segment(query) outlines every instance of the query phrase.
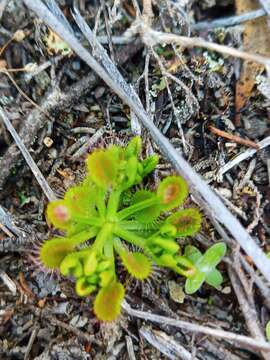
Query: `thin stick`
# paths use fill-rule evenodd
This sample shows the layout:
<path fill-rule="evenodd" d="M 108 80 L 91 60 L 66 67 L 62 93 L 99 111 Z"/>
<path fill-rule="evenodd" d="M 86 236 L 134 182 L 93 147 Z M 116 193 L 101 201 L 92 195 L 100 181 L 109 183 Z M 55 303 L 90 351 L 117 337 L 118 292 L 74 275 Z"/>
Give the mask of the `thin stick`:
<path fill-rule="evenodd" d="M 238 164 L 243 161 L 254 155 L 257 151 L 262 149 L 270 145 L 270 136 L 268 137 L 267 137 L 261 141 L 256 144 L 260 147 L 257 149 L 247 149 L 245 152 L 241 153 L 222 167 L 220 169 L 218 172 L 217 177 L 221 178 L 225 173 Z"/>
<path fill-rule="evenodd" d="M 123 301 L 122 306 L 123 310 L 127 312 L 131 316 L 139 318 L 168 326 L 172 326 L 183 329 L 189 331 L 193 333 L 200 333 L 218 338 L 225 340 L 231 341 L 235 344 L 238 344 L 250 349 L 263 350 L 270 352 L 270 344 L 265 341 L 257 340 L 253 339 L 253 338 L 222 330 L 208 327 L 193 323 L 174 319 L 142 311 L 133 309 L 126 301 Z"/>
<path fill-rule="evenodd" d="M 160 43 L 171 44 L 173 43 L 178 44 L 186 48 L 200 47 L 234 57 L 240 58 L 244 60 L 248 60 L 259 63 L 263 65 L 267 68 L 270 64 L 270 59 L 264 56 L 246 52 L 227 46 L 209 42 L 199 37 L 190 37 L 181 36 L 170 33 L 165 33 L 154 30 L 148 27 L 144 24 L 141 29 L 141 32 L 143 40 L 147 45 L 156 45 Z"/>
<path fill-rule="evenodd" d="M 11 215 L 8 213 L 0 206 L 0 223 L 11 232 L 11 237 L 14 237 L 13 233 L 14 234 L 17 236 L 22 236 L 23 234 L 23 232 L 17 228 L 17 227 L 13 222 Z"/>
<path fill-rule="evenodd" d="M 268 15 L 269 17 L 270 15 L 270 1 L 268 0 L 259 0 L 259 1 L 264 9 Z"/>
<path fill-rule="evenodd" d="M 152 0 L 143 0 L 143 16 L 145 21 L 150 25 L 152 23 L 152 19 L 154 14 L 153 15 L 152 4 Z"/>
<path fill-rule="evenodd" d="M 117 75 L 117 80 L 112 78 L 110 72 L 106 71 L 79 42 L 77 38 L 64 26 L 59 21 L 46 7 L 40 0 L 24 0 L 25 5 L 32 10 L 65 41 L 74 52 L 92 68 L 104 81 L 134 112 L 148 131 L 162 153 L 173 165 L 177 171 L 183 175 L 188 182 L 195 197 L 199 194 L 199 198 L 203 199 L 203 206 L 208 206 L 210 211 L 227 229 L 234 237 L 243 249 L 252 259 L 254 263 L 270 283 L 270 261 L 244 228 L 225 206 L 220 199 L 200 176 L 192 168 L 182 156 L 170 143 L 162 134 L 149 118 L 133 88 L 129 86 L 115 67 L 112 77 Z M 108 59 L 108 56 L 101 59 L 105 64 Z M 106 66 L 109 68 L 115 65 L 111 62 Z"/>
<path fill-rule="evenodd" d="M 105 128 L 103 127 L 99 129 L 98 129 L 95 134 L 86 141 L 72 156 L 72 161 L 76 161 L 77 160 L 90 150 L 93 145 L 102 137 L 105 131 Z"/>
<path fill-rule="evenodd" d="M 237 277 L 236 272 L 232 270 L 229 265 L 228 270 L 229 276 L 239 303 L 243 315 L 248 329 L 251 335 L 256 339 L 263 341 L 265 340 L 264 335 L 261 328 L 259 324 L 258 318 L 255 307 L 251 305 L 247 299 L 239 280 Z M 261 354 L 265 360 L 269 359 L 269 353 L 262 352 L 261 350 Z"/>
<path fill-rule="evenodd" d="M 12 136 L 23 155 L 26 161 L 29 166 L 35 177 L 49 201 L 57 200 L 56 199 L 56 197 L 46 180 L 34 161 L 29 152 L 18 135 L 18 134 L 12 125 L 4 109 L 0 106 L 0 115 L 6 127 Z"/>
<path fill-rule="evenodd" d="M 14 236 L 5 225 L 0 222 L 0 230 L 1 230 L 6 233 L 6 234 L 8 237 L 12 237 Z"/>
<path fill-rule="evenodd" d="M 214 28 L 234 26 L 246 21 L 255 19 L 265 15 L 266 11 L 263 9 L 260 9 L 256 10 L 239 15 L 223 18 L 211 21 L 205 21 L 196 23 L 192 25 L 191 26 L 191 30 L 199 31 L 200 30 L 209 30 Z"/>
<path fill-rule="evenodd" d="M 51 120 L 49 114 L 45 111 L 37 104 L 26 94 L 24 92 L 18 85 L 11 75 L 9 73 L 7 70 L 2 70 L 1 72 L 7 75 L 10 80 L 14 86 L 15 86 L 19 93 L 35 107 L 41 112 L 50 120 Z"/>
<path fill-rule="evenodd" d="M 144 327 L 140 327 L 139 334 L 145 339 L 153 346 L 156 348 L 169 359 L 173 360 L 177 359 L 188 360 L 198 360 L 198 357 L 193 357 L 191 353 L 188 351 L 180 344 L 174 340 L 165 333 L 161 331 L 154 330 Z"/>
<path fill-rule="evenodd" d="M 236 135 L 230 134 L 217 128 L 213 126 L 210 126 L 208 127 L 211 132 L 216 135 L 224 138 L 236 143 L 250 147 L 251 147 L 258 150 L 260 148 L 258 144 L 251 140 L 242 138 Z"/>
<path fill-rule="evenodd" d="M 38 333 L 39 329 L 38 327 L 35 327 L 32 332 L 29 340 L 27 345 L 24 357 L 24 360 L 28 360 L 30 358 L 29 356 L 33 345 Z"/>

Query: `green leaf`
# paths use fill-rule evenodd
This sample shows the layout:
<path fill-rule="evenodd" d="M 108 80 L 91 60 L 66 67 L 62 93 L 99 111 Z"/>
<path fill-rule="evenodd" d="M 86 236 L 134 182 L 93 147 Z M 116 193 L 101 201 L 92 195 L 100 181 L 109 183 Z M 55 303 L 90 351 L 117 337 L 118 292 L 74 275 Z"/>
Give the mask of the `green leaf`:
<path fill-rule="evenodd" d="M 125 172 L 126 172 L 127 181 L 125 181 L 121 183 L 123 190 L 125 190 L 134 185 L 135 183 L 137 172 L 138 161 L 136 157 L 134 155 L 127 160 Z"/>
<path fill-rule="evenodd" d="M 89 173 L 89 175 L 96 184 L 100 187 L 105 189 L 113 185 L 117 178 L 119 162 L 116 151 L 102 150 L 98 150 L 89 155 L 86 161 L 87 166 Z"/>
<path fill-rule="evenodd" d="M 88 276 L 92 275 L 96 271 L 98 264 L 96 253 L 93 251 L 88 254 L 88 255 L 84 260 L 84 273 L 87 277 Z"/>
<path fill-rule="evenodd" d="M 195 234 L 200 230 L 202 219 L 201 215 L 198 209 L 194 208 L 188 208 L 174 213 L 166 219 L 166 223 L 173 225 L 176 227 L 177 232 L 176 236 L 178 237 L 182 237 L 191 236 Z"/>
<path fill-rule="evenodd" d="M 159 156 L 155 154 L 151 156 L 150 156 L 142 161 L 140 164 L 141 164 L 141 169 L 140 174 L 142 178 L 146 176 L 152 172 L 156 167 L 159 161 Z"/>
<path fill-rule="evenodd" d="M 121 304 L 124 298 L 125 292 L 124 288 L 122 284 L 118 282 L 113 282 L 107 286 L 102 288 L 98 293 L 94 302 L 94 313 L 96 314 L 97 318 L 103 321 L 112 321 L 116 319 L 120 313 L 121 309 Z"/>
<path fill-rule="evenodd" d="M 223 281 L 223 277 L 219 270 L 215 269 L 214 269 L 209 273 L 208 273 L 205 280 L 207 284 L 213 287 L 218 288 L 219 288 Z"/>
<path fill-rule="evenodd" d="M 202 254 L 199 249 L 198 250 L 195 246 L 189 245 L 188 244 L 185 248 L 185 252 L 184 253 L 185 257 L 187 257 L 194 265 L 202 256 Z"/>
<path fill-rule="evenodd" d="M 180 247 L 174 240 L 175 239 L 164 238 L 160 236 L 155 236 L 157 237 L 151 238 L 151 242 L 154 246 L 158 246 L 159 247 L 165 251 L 172 254 L 177 253 Z"/>
<path fill-rule="evenodd" d="M 96 286 L 88 283 L 87 279 L 84 277 L 80 277 L 82 278 L 77 279 L 75 288 L 77 295 L 82 297 L 90 294 L 96 290 Z"/>
<path fill-rule="evenodd" d="M 60 266 L 60 270 L 61 274 L 65 276 L 72 275 L 76 278 L 81 278 L 79 277 L 83 276 L 83 267 L 81 261 L 80 263 L 79 253 L 71 253 L 67 255 L 61 263 Z"/>
<path fill-rule="evenodd" d="M 268 321 L 266 325 L 266 337 L 269 342 L 270 340 L 270 321 Z"/>
<path fill-rule="evenodd" d="M 48 221 L 56 227 L 56 228 L 64 230 L 68 229 L 71 223 L 72 217 L 72 213 L 70 208 L 65 200 L 57 200 L 49 203 L 47 207 L 46 214 Z"/>
<path fill-rule="evenodd" d="M 201 286 L 205 280 L 206 276 L 205 274 L 201 272 L 197 272 L 196 275 L 191 278 L 188 278 L 185 283 L 185 292 L 188 294 L 192 294 L 196 292 Z"/>
<path fill-rule="evenodd" d="M 165 237 L 176 237 L 177 231 L 176 227 L 170 224 L 167 224 L 163 225 L 160 229 L 160 234 Z"/>
<path fill-rule="evenodd" d="M 135 219 L 139 221 L 140 223 L 145 224 L 152 224 L 159 216 L 161 212 L 160 206 L 156 204 L 151 206 L 150 206 L 139 211 L 134 214 Z M 156 195 L 153 193 L 149 191 L 145 190 L 140 190 L 135 193 L 132 200 L 132 205 L 134 205 L 146 200 L 151 199 L 155 199 Z"/>
<path fill-rule="evenodd" d="M 134 277 L 140 280 L 143 280 L 149 277 L 151 272 L 151 263 L 149 259 L 143 254 L 138 252 L 134 252 L 122 251 L 120 254 L 121 259 L 123 263 L 123 264 L 129 273 Z"/>
<path fill-rule="evenodd" d="M 137 157 L 136 158 L 140 155 L 142 146 L 142 141 L 140 137 L 136 136 L 130 141 L 125 150 L 125 156 L 127 159 L 133 156 Z"/>
<path fill-rule="evenodd" d="M 53 269 L 59 268 L 61 263 L 68 254 L 73 251 L 74 247 L 74 243 L 72 239 L 64 237 L 58 237 L 60 238 L 55 238 L 45 241 L 41 247 L 39 256 L 41 262 L 46 268 Z"/>
<path fill-rule="evenodd" d="M 199 269 L 199 271 L 203 272 L 207 274 L 213 270 L 218 264 L 219 263 L 226 252 L 226 244 L 224 243 L 217 243 L 209 248 L 205 253 L 198 261 L 195 266 Z"/>
<path fill-rule="evenodd" d="M 159 196 L 163 211 L 167 211 L 182 205 L 184 201 L 188 195 L 188 187 L 186 181 L 182 177 L 178 176 L 170 176 L 161 181 L 157 190 L 157 195 Z"/>
<path fill-rule="evenodd" d="M 173 255 L 172 254 L 164 253 L 166 254 L 162 254 L 156 261 L 158 264 L 166 267 L 173 268 L 177 266 L 177 262 Z"/>
<path fill-rule="evenodd" d="M 87 183 L 72 187 L 68 189 L 63 199 L 68 203 L 70 208 L 72 212 L 86 216 L 97 216 L 97 210 L 96 212 L 95 207 L 97 196 L 97 190 L 96 185 Z"/>
<path fill-rule="evenodd" d="M 114 270 L 110 269 L 109 270 L 103 271 L 103 272 L 99 274 L 100 280 L 100 285 L 101 287 L 105 287 L 110 284 L 114 279 L 115 281 L 115 275 Z"/>

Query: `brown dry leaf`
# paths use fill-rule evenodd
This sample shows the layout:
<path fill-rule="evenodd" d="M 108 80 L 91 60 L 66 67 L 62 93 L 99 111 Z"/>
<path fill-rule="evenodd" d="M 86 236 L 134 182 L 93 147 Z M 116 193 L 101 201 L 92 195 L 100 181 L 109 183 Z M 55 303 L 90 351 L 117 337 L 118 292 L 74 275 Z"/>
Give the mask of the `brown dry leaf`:
<path fill-rule="evenodd" d="M 267 16 L 265 16 L 257 19 L 246 22 L 243 37 L 243 50 L 247 52 L 254 53 L 270 57 L 270 30 L 267 21 Z M 240 124 L 240 111 L 245 105 L 251 94 L 255 84 L 256 78 L 264 69 L 262 65 L 249 61 L 245 61 L 242 66 L 240 77 L 236 84 L 235 107 L 236 112 L 235 123 L 238 127 Z M 251 11 L 260 7 L 259 2 L 255 0 L 235 0 L 237 14 Z"/>

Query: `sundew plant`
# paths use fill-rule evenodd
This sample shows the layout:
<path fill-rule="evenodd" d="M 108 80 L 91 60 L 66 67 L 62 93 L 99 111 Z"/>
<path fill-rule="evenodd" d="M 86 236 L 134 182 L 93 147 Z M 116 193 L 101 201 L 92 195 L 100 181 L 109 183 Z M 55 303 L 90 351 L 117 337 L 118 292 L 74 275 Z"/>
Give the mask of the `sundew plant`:
<path fill-rule="evenodd" d="M 64 232 L 65 236 L 53 238 L 44 242 L 40 249 L 39 259 L 45 267 L 51 270 L 58 269 L 63 276 L 72 276 L 75 280 L 76 293 L 80 296 L 86 296 L 95 292 L 94 312 L 100 320 L 109 321 L 116 319 L 120 312 L 121 304 L 125 294 L 125 288 L 117 278 L 116 257 L 120 259 L 127 272 L 136 279 L 143 280 L 150 276 L 152 264 L 168 268 L 186 278 L 185 291 L 189 294 L 196 292 L 204 282 L 214 287 L 218 288 L 222 282 L 222 275 L 216 268 L 226 251 L 225 243 L 216 243 L 203 254 L 194 246 L 186 245 L 182 251 L 179 243 L 184 243 L 183 239 L 195 235 L 201 228 L 202 216 L 197 208 L 180 209 L 188 195 L 188 185 L 181 176 L 169 176 L 162 180 L 155 191 L 143 189 L 137 190 L 136 185 L 142 185 L 143 179 L 154 170 L 158 162 L 157 154 L 141 160 L 141 139 L 135 136 L 126 147 L 113 145 L 105 149 L 98 149 L 91 153 L 86 160 L 87 174 L 82 183 L 67 190 L 63 199 L 49 203 L 46 214 L 48 221 L 56 228 Z"/>

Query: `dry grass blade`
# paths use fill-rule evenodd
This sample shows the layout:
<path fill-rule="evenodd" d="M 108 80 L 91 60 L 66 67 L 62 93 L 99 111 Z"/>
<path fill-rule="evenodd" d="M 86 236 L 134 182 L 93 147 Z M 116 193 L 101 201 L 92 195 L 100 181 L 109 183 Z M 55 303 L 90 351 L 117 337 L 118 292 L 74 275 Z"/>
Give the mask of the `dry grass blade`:
<path fill-rule="evenodd" d="M 209 30 L 209 29 L 234 26 L 247 21 L 252 20 L 265 15 L 265 10 L 263 9 L 259 9 L 253 11 L 247 12 L 243 14 L 219 19 L 211 21 L 212 22 L 205 21 L 199 22 L 192 25 L 191 26 L 191 30 L 199 31 L 200 30 Z"/>
<path fill-rule="evenodd" d="M 220 169 L 217 175 L 218 178 L 220 178 L 228 171 L 241 162 L 256 154 L 257 151 L 263 149 L 268 146 L 270 145 L 270 137 L 268 137 L 266 138 L 256 144 L 260 147 L 257 149 L 248 149 L 245 151 L 236 156 L 236 157 L 227 163 L 221 168 Z"/>
<path fill-rule="evenodd" d="M 129 304 L 125 300 L 121 307 L 131 316 L 132 316 L 157 323 L 172 326 L 186 330 L 195 333 L 200 333 L 233 342 L 235 344 L 244 346 L 250 349 L 262 350 L 270 352 L 270 344 L 265 341 L 256 340 L 247 336 L 239 335 L 235 333 L 213 328 L 208 327 L 180 320 L 170 318 L 142 311 L 131 308 Z"/>
<path fill-rule="evenodd" d="M 154 330 L 149 329 L 145 327 L 141 327 L 139 331 L 140 335 L 146 340 L 153 346 L 157 348 L 161 353 L 165 355 L 168 359 L 175 360 L 179 359 L 179 357 L 184 360 L 198 360 L 198 358 L 194 356 L 181 345 L 170 337 L 165 333 L 160 331 Z"/>
<path fill-rule="evenodd" d="M 18 147 L 22 153 L 26 161 L 33 173 L 35 177 L 49 201 L 52 201 L 56 199 L 56 197 L 43 175 L 40 171 L 35 162 L 31 156 L 29 152 L 18 135 L 16 131 L 12 125 L 5 111 L 1 106 L 0 109 L 0 116 L 5 125 L 15 141 Z"/>
<path fill-rule="evenodd" d="M 163 154 L 173 165 L 177 171 L 183 175 L 189 183 L 194 196 L 199 195 L 199 199 L 204 199 L 201 203 L 201 207 L 207 207 L 209 212 L 221 222 L 233 236 L 245 252 L 250 256 L 257 267 L 264 275 L 266 279 L 270 282 L 270 261 L 254 241 L 253 239 L 239 222 L 226 207 L 217 195 L 211 189 L 204 180 L 200 177 L 162 134 L 149 118 L 133 88 L 126 83 L 122 76 L 116 82 L 108 73 L 81 44 L 74 35 L 70 33 L 46 7 L 41 1 L 35 0 L 23 0 L 27 7 L 32 10 L 48 25 L 58 34 L 61 34 L 62 38 L 76 54 L 92 68 L 107 84 L 131 109 L 149 132 Z M 192 39 L 188 40 L 191 47 Z M 240 52 L 233 48 L 234 52 Z M 265 58 L 261 58 L 266 62 Z M 172 43 L 174 37 L 172 36 Z"/>

